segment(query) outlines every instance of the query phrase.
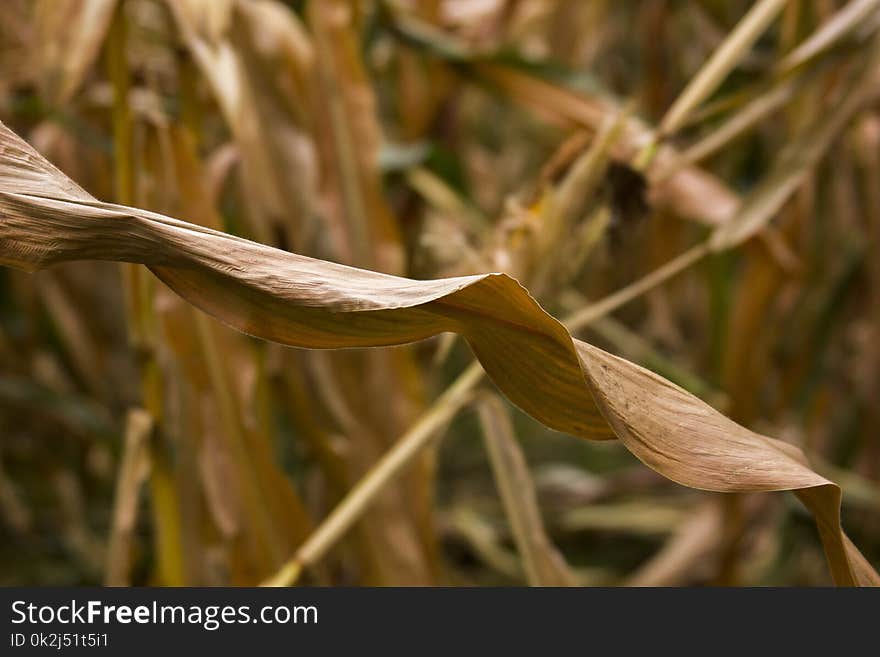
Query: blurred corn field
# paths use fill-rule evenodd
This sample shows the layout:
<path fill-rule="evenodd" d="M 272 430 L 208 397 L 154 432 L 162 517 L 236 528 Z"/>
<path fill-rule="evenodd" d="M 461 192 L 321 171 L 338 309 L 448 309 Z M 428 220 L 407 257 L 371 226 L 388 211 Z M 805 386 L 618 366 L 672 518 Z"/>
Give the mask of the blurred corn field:
<path fill-rule="evenodd" d="M 497 320 L 493 296 L 540 316 L 505 278 L 466 279 L 484 295 L 467 310 L 445 307 L 441 329 L 405 311 L 465 298 L 463 284 L 415 301 L 389 301 L 382 332 L 350 310 L 369 306 L 386 279 L 371 279 L 328 311 L 342 337 L 331 344 L 283 337 L 275 307 L 240 304 L 217 283 L 210 296 L 181 281 L 194 264 L 166 257 L 158 237 L 118 251 L 98 245 L 34 274 L 0 267 L 0 584 L 225 585 L 286 584 L 349 585 L 818 585 L 870 579 L 860 554 L 842 567 L 828 541 L 851 546 L 836 528 L 835 483 L 842 489 L 842 524 L 869 563 L 880 559 L 880 2 L 819 0 L 699 1 L 384 0 L 6 0 L 0 25 L 0 120 L 89 193 L 73 190 L 54 210 L 80 203 L 97 218 L 90 195 L 321 260 L 423 281 L 500 271 L 519 281 L 546 311 L 587 343 L 574 343 L 606 428 L 580 428 L 546 390 L 554 378 L 509 346 L 504 359 L 474 336 L 480 305 Z M 0 174 L 0 262 L 36 268 L 10 227 L 24 197 L 55 199 L 70 187 L 44 169 L 45 181 Z M 772 454 L 805 454 L 816 480 L 750 451 L 754 434 L 686 402 L 680 392 L 701 399 L 743 427 L 782 440 Z M 678 428 L 700 460 L 697 475 L 673 463 Z M 638 378 L 601 349 L 651 370 L 680 388 Z M 276 343 L 327 346 L 394 345 L 440 331 L 452 331 L 402 346 L 343 350 L 295 349 Z M 249 274 L 229 240 L 228 289 Z M 47 229 L 39 236 L 48 252 L 64 239 Z M 320 279 L 300 286 L 317 299 L 324 287 Z M 263 276 L 284 289 L 283 270 Z M 2 152 L 19 149 L 10 131 Z M 735 461 L 740 445 L 755 461 Z"/>

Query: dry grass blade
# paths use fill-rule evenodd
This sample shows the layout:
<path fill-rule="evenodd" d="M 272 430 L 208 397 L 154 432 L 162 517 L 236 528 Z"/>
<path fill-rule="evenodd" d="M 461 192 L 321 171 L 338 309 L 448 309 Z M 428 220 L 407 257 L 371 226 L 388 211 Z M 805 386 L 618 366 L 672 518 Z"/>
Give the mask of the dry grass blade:
<path fill-rule="evenodd" d="M 45 94 L 51 103 L 62 106 L 70 100 L 98 55 L 118 0 L 41 0 L 35 7 L 41 42 L 48 46 L 40 51 L 41 62 L 46 82 Z"/>
<path fill-rule="evenodd" d="M 293 99 L 282 93 L 260 93 L 267 77 L 278 75 L 290 80 L 292 89 L 299 93 L 302 78 L 310 76 L 314 57 L 301 25 L 292 14 L 271 3 L 189 3 L 182 0 L 167 0 L 182 40 L 210 88 L 237 145 L 241 180 L 244 188 L 252 234 L 261 241 L 270 243 L 276 234 L 284 234 L 296 248 L 300 248 L 311 230 L 312 198 L 316 186 L 314 147 L 304 136 L 300 118 L 294 114 L 293 108 L 307 105 L 299 96 Z M 250 43 L 263 38 L 266 49 L 233 46 Z M 232 35 L 225 34 L 230 24 Z"/>
<path fill-rule="evenodd" d="M 712 94 L 728 74 L 737 64 L 740 58 L 760 36 L 766 28 L 781 11 L 787 0 L 762 0 L 755 4 L 694 77 L 667 112 L 660 124 L 659 133 L 664 136 L 673 133 L 684 123 L 691 111 Z"/>
<path fill-rule="evenodd" d="M 496 395 L 484 395 L 477 404 L 485 443 L 495 479 L 516 544 L 523 561 L 523 567 L 529 584 L 535 586 L 571 586 L 575 584 L 575 579 L 561 555 L 552 544 L 545 531 L 528 466 L 514 435 L 510 419 L 502 401 Z"/>
<path fill-rule="evenodd" d="M 359 9 L 350 3 L 330 0 L 320 3 L 310 3 L 306 13 L 314 38 L 317 57 L 316 66 L 319 111 L 317 115 L 321 135 L 318 139 L 334 166 L 326 175 L 331 187 L 328 202 L 332 207 L 341 202 L 333 211 L 336 219 L 345 225 L 351 252 L 348 262 L 362 266 L 395 273 L 402 271 L 404 264 L 398 227 L 383 196 L 377 155 L 380 141 L 380 130 L 375 111 L 376 99 L 360 57 L 355 27 Z"/>
<path fill-rule="evenodd" d="M 737 137 L 783 105 L 791 99 L 797 87 L 796 82 L 792 81 L 780 85 L 771 89 L 746 105 L 715 130 L 685 151 L 664 171 L 657 175 L 657 179 L 664 179 L 682 167 L 695 164 L 717 152 Z"/>
<path fill-rule="evenodd" d="M 785 57 L 777 66 L 777 72 L 784 73 L 790 71 L 805 63 L 831 47 L 838 41 L 863 25 L 868 18 L 877 11 L 880 4 L 877 0 L 853 0 L 835 14 L 807 39 Z"/>
<path fill-rule="evenodd" d="M 666 545 L 653 557 L 626 580 L 628 586 L 677 586 L 687 582 L 687 575 L 692 572 L 694 564 L 700 563 L 717 548 L 717 538 L 723 530 L 723 520 L 720 507 L 712 501 L 705 503 L 692 513 L 689 519 L 682 523 Z"/>
<path fill-rule="evenodd" d="M 515 404 L 549 427 L 591 440 L 620 439 L 639 459 L 669 479 L 694 488 L 727 492 L 794 490 L 814 514 L 835 581 L 843 585 L 880 583 L 878 576 L 840 529 L 840 487 L 811 470 L 799 448 L 745 429 L 675 385 L 631 363 L 571 337 L 563 325 L 546 313 L 517 281 L 501 273 L 424 281 L 416 281 L 338 265 L 293 254 L 144 210 L 99 202 L 81 189 L 5 126 L 0 131 L 0 263 L 32 271 L 62 261 L 89 259 L 129 261 L 148 265 L 157 276 L 186 300 L 241 331 L 284 344 L 308 348 L 344 348 L 403 344 L 451 330 L 463 335 L 490 378 Z"/>
<path fill-rule="evenodd" d="M 150 437 L 154 427 L 152 417 L 142 409 L 132 409 L 127 413 L 124 449 L 118 475 L 112 528 L 108 550 L 105 583 L 110 586 L 122 586 L 130 584 L 129 571 L 129 552 L 131 548 L 132 534 L 136 525 L 138 497 L 142 486 L 149 472 Z"/>
<path fill-rule="evenodd" d="M 669 534 L 686 517 L 687 511 L 679 505 L 671 505 L 667 502 L 647 502 L 632 501 L 613 504 L 579 506 L 566 512 L 555 520 L 560 530 L 569 532 L 590 531 L 619 532 L 647 536 Z"/>
<path fill-rule="evenodd" d="M 297 550 L 291 559 L 272 577 L 263 584 L 269 586 L 288 586 L 296 581 L 304 568 L 316 563 L 326 552 L 351 526 L 364 512 L 390 480 L 401 473 L 449 421 L 472 398 L 472 390 L 482 378 L 484 372 L 475 362 L 444 392 L 433 406 L 410 428 L 386 454 L 346 495 L 331 513 Z"/>
<path fill-rule="evenodd" d="M 24 504 L 19 491 L 6 472 L 2 460 L 0 460 L 0 516 L 10 528 L 13 534 L 25 533 L 33 526 L 33 516 L 29 508 Z"/>
<path fill-rule="evenodd" d="M 875 43 L 869 62 L 860 74 L 850 81 L 833 107 L 781 153 L 767 177 L 748 197 L 734 219 L 717 228 L 710 239 L 712 249 L 717 251 L 732 248 L 748 239 L 763 228 L 807 177 L 847 122 L 873 98 L 877 96 L 877 62 L 880 50 Z"/>
<path fill-rule="evenodd" d="M 619 106 L 607 98 L 584 95 L 516 70 L 497 66 L 484 65 L 476 68 L 479 74 L 540 116 L 549 116 L 553 122 L 583 126 L 593 131 L 598 131 L 606 117 L 620 114 Z M 659 184 L 652 186 L 651 194 L 656 205 L 685 218 L 708 225 L 717 225 L 728 221 L 739 206 L 739 197 L 717 177 L 698 167 L 690 166 L 678 169 Z M 616 145 L 614 157 L 628 159 L 641 150 L 646 153 L 651 149 L 645 147 L 657 139 L 655 131 L 636 117 L 629 117 Z M 679 156 L 671 146 L 663 144 L 657 150 L 647 173 L 650 179 L 655 175 L 654 170 L 665 171 Z"/>

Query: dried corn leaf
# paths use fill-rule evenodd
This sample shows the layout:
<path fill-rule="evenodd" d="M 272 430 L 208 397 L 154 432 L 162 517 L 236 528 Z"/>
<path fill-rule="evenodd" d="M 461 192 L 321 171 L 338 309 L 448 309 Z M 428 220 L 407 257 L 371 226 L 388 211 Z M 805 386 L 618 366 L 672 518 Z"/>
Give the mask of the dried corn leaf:
<path fill-rule="evenodd" d="M 839 10 L 795 49 L 788 54 L 777 66 L 778 71 L 785 72 L 795 69 L 835 45 L 841 40 L 871 21 L 872 15 L 876 16 L 880 3 L 876 0 L 853 0 Z"/>
<path fill-rule="evenodd" d="M 502 401 L 496 395 L 487 395 L 480 400 L 478 408 L 485 443 L 492 467 L 497 487 L 518 549 L 522 558 L 523 568 L 529 583 L 534 586 L 573 586 L 575 579 L 564 559 L 546 534 L 528 465 L 515 437 L 509 415 Z"/>
<path fill-rule="evenodd" d="M 880 42 L 876 42 L 872 51 L 869 63 L 847 85 L 834 105 L 780 154 L 772 170 L 758 187 L 746 199 L 733 220 L 716 228 L 711 238 L 711 247 L 718 251 L 732 248 L 748 239 L 764 228 L 814 168 L 848 121 L 872 99 L 877 97 L 878 62 L 880 58 Z"/>
<path fill-rule="evenodd" d="M 39 43 L 43 46 L 39 50 L 41 75 L 44 94 L 52 104 L 62 105 L 67 102 L 74 94 L 98 55 L 118 0 L 42 0 L 34 6 Z"/>
<path fill-rule="evenodd" d="M 238 147 L 241 174 L 252 232 L 259 241 L 271 243 L 282 234 L 297 249 L 304 250 L 313 211 L 311 198 L 315 184 L 315 159 L 312 144 L 303 133 L 292 109 L 305 104 L 300 97 L 300 79 L 309 74 L 313 57 L 308 42 L 294 14 L 272 3 L 262 2 L 242 5 L 225 2 L 208 3 L 189 0 L 168 0 L 168 5 L 184 44 L 207 81 Z M 279 89 L 278 79 L 287 83 Z"/>
<path fill-rule="evenodd" d="M 129 411 L 126 420 L 124 450 L 116 485 L 116 495 L 108 550 L 105 583 L 111 586 L 123 586 L 129 584 L 130 566 L 130 549 L 137 519 L 138 496 L 149 472 L 150 465 L 149 454 L 149 440 L 154 427 L 153 419 L 145 410 L 136 408 Z"/>
<path fill-rule="evenodd" d="M 692 582 L 692 575 L 695 565 L 707 560 L 714 561 L 713 554 L 717 549 L 718 542 L 717 538 L 723 530 L 723 519 L 720 506 L 713 500 L 708 500 L 698 507 L 678 529 L 667 544 L 655 555 L 626 580 L 627 586 L 680 586 Z"/>
<path fill-rule="evenodd" d="M 659 132 L 664 135 L 672 134 L 682 126 L 688 116 L 696 107 L 713 93 L 752 45 L 774 19 L 782 10 L 787 0 L 759 0 L 749 11 L 720 45 L 692 79 L 667 112 L 660 124 Z"/>
<path fill-rule="evenodd" d="M 618 438 L 642 461 L 670 479 L 690 487 L 724 492 L 794 490 L 814 514 L 835 582 L 844 585 L 880 584 L 880 578 L 840 528 L 840 487 L 811 470 L 799 448 L 746 430 L 677 386 L 644 369 L 573 338 L 561 324 L 543 310 L 517 281 L 501 273 L 425 281 L 414 281 L 299 256 L 148 211 L 99 202 L 76 185 L 6 127 L 0 131 L 0 263 L 32 271 L 58 262 L 83 259 L 120 260 L 148 264 L 157 276 L 188 301 L 239 330 L 279 343 L 308 348 L 368 347 L 407 343 L 451 330 L 464 336 L 491 379 L 514 403 L 551 428 L 593 440 Z"/>
<path fill-rule="evenodd" d="M 313 35 L 317 57 L 314 86 L 317 91 L 315 114 L 317 146 L 325 169 L 322 173 L 325 201 L 331 220 L 343 226 L 348 246 L 345 261 L 358 265 L 392 273 L 400 273 L 405 266 L 399 227 L 384 198 L 378 155 L 381 136 L 377 113 L 377 100 L 362 59 L 357 32 L 358 9 L 355 4 L 333 0 L 317 3 L 309 3 L 306 12 L 309 26 Z"/>
<path fill-rule="evenodd" d="M 511 68 L 492 64 L 475 67 L 478 73 L 517 101 L 551 122 L 569 126 L 582 126 L 594 131 L 598 129 L 607 116 L 620 114 L 620 107 L 611 100 L 598 95 L 582 94 Z M 716 226 L 728 221 L 736 212 L 740 203 L 739 197 L 719 179 L 710 173 L 696 166 L 684 166 L 651 187 L 650 193 L 653 203 L 678 215 L 700 223 Z M 654 131 L 637 117 L 630 116 L 614 149 L 614 158 L 629 159 L 656 137 Z M 664 144 L 659 146 L 651 168 L 646 172 L 652 180 L 656 171 L 668 171 L 668 167 L 678 159 L 679 155 L 671 146 Z"/>

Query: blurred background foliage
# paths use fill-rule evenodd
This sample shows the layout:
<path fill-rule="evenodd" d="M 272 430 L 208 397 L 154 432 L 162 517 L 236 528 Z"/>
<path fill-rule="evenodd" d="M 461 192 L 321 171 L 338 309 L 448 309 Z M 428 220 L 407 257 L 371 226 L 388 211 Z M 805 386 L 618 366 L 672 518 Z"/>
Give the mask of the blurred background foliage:
<path fill-rule="evenodd" d="M 841 116 L 841 90 L 871 64 L 880 20 L 877 2 L 779 1 L 777 15 L 703 104 L 675 123 L 667 110 L 753 4 L 741 1 L 342 0 L 6 0 L 0 25 L 0 118 L 97 198 L 143 207 L 304 254 L 417 279 L 502 270 L 519 278 L 551 313 L 563 317 L 655 271 L 727 220 L 754 189 L 783 187 L 828 119 L 842 122 L 766 227 L 742 247 L 706 257 L 583 329 L 585 339 L 661 373 L 745 425 L 803 446 L 815 467 L 844 487 L 844 526 L 871 562 L 880 563 L 880 119 L 875 96 Z M 141 267 L 84 261 L 31 275 L 0 268 L 0 584 L 253 585 L 272 575 L 390 446 L 436 407 L 438 397 L 473 360 L 465 345 L 449 336 L 398 349 L 305 353 L 238 334 L 183 303 Z M 616 443 L 588 443 L 549 431 L 497 397 L 490 383 L 473 395 L 399 479 L 389 480 L 362 520 L 299 580 L 311 584 L 718 584 L 789 585 L 830 583 L 813 522 L 790 495 L 714 495 L 682 488 L 653 474 Z"/>

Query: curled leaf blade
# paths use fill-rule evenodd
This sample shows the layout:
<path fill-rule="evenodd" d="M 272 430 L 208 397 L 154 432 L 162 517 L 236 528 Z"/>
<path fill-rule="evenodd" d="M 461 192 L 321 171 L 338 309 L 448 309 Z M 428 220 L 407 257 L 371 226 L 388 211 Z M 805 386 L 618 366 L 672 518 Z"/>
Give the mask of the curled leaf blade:
<path fill-rule="evenodd" d="M 840 528 L 840 488 L 811 470 L 799 449 L 741 427 L 689 393 L 640 367 L 573 338 L 561 323 L 545 312 L 517 281 L 501 273 L 425 281 L 416 281 L 307 258 L 151 212 L 95 201 L 3 125 L 0 131 L 0 263 L 30 270 L 69 260 L 93 259 L 131 261 L 148 265 L 158 277 L 189 302 L 243 332 L 291 346 L 310 348 L 371 347 L 407 343 L 452 330 L 465 338 L 493 382 L 518 406 L 549 427 L 592 440 L 619 438 L 640 460 L 670 479 L 690 487 L 723 492 L 795 490 L 815 516 L 835 581 L 845 585 L 877 583 L 877 575 Z"/>

